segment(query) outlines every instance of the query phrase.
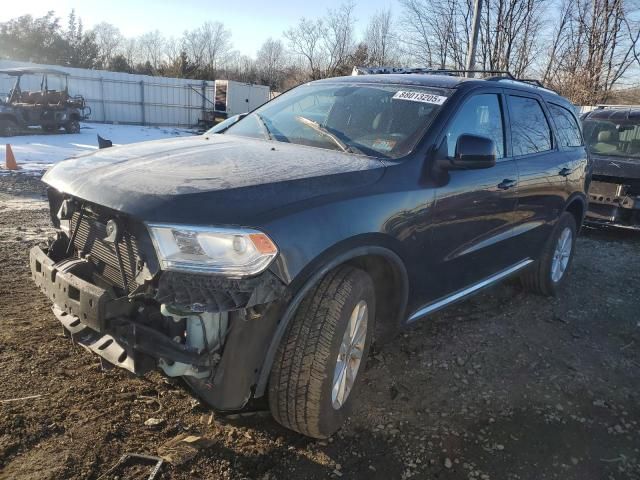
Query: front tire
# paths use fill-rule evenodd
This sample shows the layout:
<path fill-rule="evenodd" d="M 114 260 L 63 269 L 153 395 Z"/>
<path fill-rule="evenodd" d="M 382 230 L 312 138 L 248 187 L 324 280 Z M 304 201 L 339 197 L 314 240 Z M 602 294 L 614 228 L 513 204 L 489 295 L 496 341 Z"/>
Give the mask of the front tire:
<path fill-rule="evenodd" d="M 343 265 L 328 273 L 302 302 L 290 324 L 277 352 L 269 384 L 269 404 L 273 417 L 283 426 L 313 438 L 326 438 L 339 429 L 346 419 L 351 407 L 359 375 L 364 369 L 374 329 L 375 311 L 374 285 L 370 277 L 363 270 Z"/>
<path fill-rule="evenodd" d="M 545 296 L 555 296 L 566 280 L 573 258 L 577 233 L 576 219 L 569 212 L 564 212 L 560 217 L 552 233 L 545 246 L 541 257 L 535 262 L 531 268 L 522 274 L 521 281 L 524 289 Z"/>

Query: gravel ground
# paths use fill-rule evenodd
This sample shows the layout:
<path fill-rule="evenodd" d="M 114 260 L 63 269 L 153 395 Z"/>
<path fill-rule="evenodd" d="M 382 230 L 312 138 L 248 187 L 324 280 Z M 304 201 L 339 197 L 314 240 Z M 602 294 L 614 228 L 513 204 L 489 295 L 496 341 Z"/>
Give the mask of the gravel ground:
<path fill-rule="evenodd" d="M 51 231 L 43 198 L 44 190 L 36 177 L 17 174 L 0 176 L 0 365 L 0 479 L 98 479 L 126 452 L 153 454 L 169 451 L 165 443 L 182 433 L 201 437 L 197 449 L 173 449 L 174 463 L 163 468 L 162 478 L 278 479 L 282 478 L 451 479 L 640 479 L 640 235 L 625 232 L 585 230 L 578 241 L 575 262 L 567 287 L 555 300 L 525 294 L 515 281 L 504 283 L 472 299 L 437 314 L 372 353 L 352 419 L 338 434 L 326 441 L 313 441 L 282 429 L 263 412 L 239 416 L 215 414 L 194 399 L 184 387 L 155 373 L 139 379 L 117 369 L 102 370 L 98 358 L 65 339 L 45 297 L 36 290 L 28 275 L 27 251 Z M 141 466 L 123 468 L 101 478 L 146 478 Z"/>

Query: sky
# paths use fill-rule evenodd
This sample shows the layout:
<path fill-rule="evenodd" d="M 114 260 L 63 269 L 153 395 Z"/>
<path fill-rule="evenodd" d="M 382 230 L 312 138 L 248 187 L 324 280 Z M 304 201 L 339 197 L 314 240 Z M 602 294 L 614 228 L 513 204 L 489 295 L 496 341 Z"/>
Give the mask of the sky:
<path fill-rule="evenodd" d="M 312 1 L 308 0 L 230 0 L 223 1 L 185 0 L 55 0 L 27 0 L 26 2 L 6 1 L 0 10 L 0 23 L 22 15 L 42 16 L 53 8 L 64 26 L 69 12 L 74 9 L 87 28 L 103 21 L 113 24 L 127 37 L 135 37 L 149 31 L 158 30 L 168 37 L 179 37 L 183 32 L 197 27 L 206 21 L 220 21 L 231 31 L 234 48 L 243 54 L 254 56 L 263 41 L 270 37 L 279 38 L 283 31 L 296 24 L 301 17 L 315 18 L 324 15 L 328 8 L 337 8 L 343 0 Z M 358 32 L 365 28 L 369 16 L 377 11 L 391 7 L 395 14 L 399 13 L 399 7 L 395 0 L 361 0 L 356 3 L 355 14 Z"/>

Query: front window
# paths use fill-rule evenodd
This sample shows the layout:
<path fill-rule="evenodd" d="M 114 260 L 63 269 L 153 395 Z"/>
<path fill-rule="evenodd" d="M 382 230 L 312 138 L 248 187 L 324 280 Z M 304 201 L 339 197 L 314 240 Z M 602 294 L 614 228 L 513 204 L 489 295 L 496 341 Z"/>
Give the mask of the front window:
<path fill-rule="evenodd" d="M 614 121 L 602 119 L 588 119 L 583 122 L 583 129 L 585 141 L 591 153 L 602 155 L 623 157 L 640 158 L 640 124 L 637 119 L 631 119 L 623 121 Z"/>
<path fill-rule="evenodd" d="M 386 158 L 399 158 L 410 152 L 425 132 L 449 94 L 447 90 L 435 88 L 366 84 L 323 84 L 307 84 L 294 89 L 253 112 L 226 130 L 225 134 L 272 140 Z"/>
<path fill-rule="evenodd" d="M 457 112 L 446 133 L 449 157 L 454 157 L 457 141 L 460 135 L 466 134 L 470 134 L 482 136 L 492 139 L 496 146 L 496 158 L 504 158 L 504 139 L 503 116 L 498 95 L 494 94 L 481 94 L 473 97 L 465 103 L 461 109 Z"/>

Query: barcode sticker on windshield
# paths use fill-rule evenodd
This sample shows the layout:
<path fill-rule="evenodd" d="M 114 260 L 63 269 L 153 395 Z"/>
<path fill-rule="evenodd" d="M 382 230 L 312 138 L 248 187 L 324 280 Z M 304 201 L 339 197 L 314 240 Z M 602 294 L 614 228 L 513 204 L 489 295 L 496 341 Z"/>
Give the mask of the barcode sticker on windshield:
<path fill-rule="evenodd" d="M 412 101 L 441 105 L 444 103 L 447 97 L 427 93 L 411 91 L 399 91 L 391 98 L 396 99 Z"/>

